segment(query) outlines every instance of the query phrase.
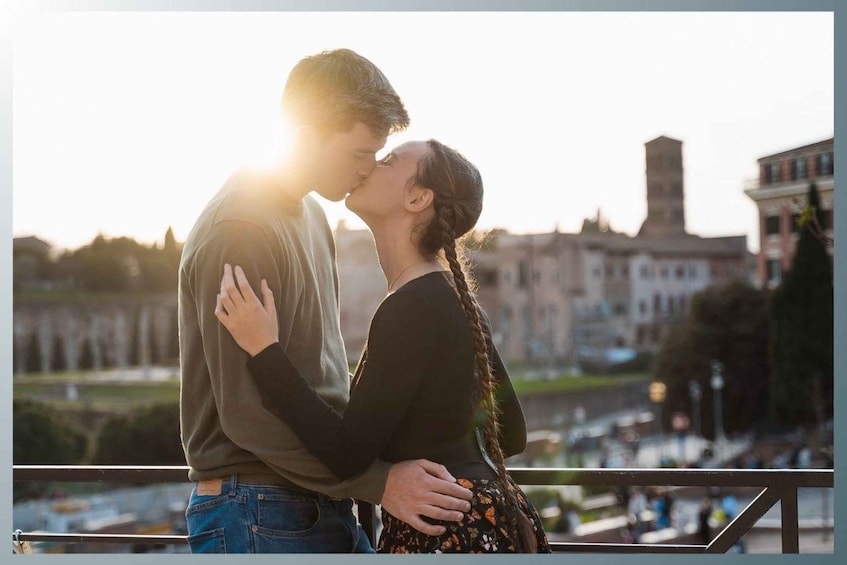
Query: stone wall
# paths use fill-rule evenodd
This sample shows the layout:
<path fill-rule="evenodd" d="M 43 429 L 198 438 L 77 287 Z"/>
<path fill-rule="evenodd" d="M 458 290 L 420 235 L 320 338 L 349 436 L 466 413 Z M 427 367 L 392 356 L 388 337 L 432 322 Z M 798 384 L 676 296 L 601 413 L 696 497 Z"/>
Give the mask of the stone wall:
<path fill-rule="evenodd" d="M 122 368 L 132 364 L 146 366 L 159 362 L 174 362 L 177 350 L 174 343 L 177 338 L 177 307 L 176 292 L 158 295 L 123 297 L 111 299 L 98 297 L 57 300 L 30 299 L 14 300 L 13 310 L 15 374 L 51 371 L 57 344 L 61 346 L 65 368 L 72 371 L 80 369 L 86 342 L 90 350 L 91 369 Z M 33 336 L 37 336 L 37 354 L 30 351 L 33 341 Z"/>

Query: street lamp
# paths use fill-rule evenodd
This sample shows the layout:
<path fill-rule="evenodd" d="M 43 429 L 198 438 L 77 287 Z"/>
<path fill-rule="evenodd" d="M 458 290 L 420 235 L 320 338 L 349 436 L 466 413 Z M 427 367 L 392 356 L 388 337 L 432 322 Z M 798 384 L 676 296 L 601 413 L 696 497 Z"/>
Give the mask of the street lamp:
<path fill-rule="evenodd" d="M 664 402 L 666 394 L 666 385 L 658 380 L 649 384 L 649 399 L 656 405 L 658 437 L 660 448 L 660 460 L 664 453 L 663 437 L 662 414 L 662 403 Z"/>
<path fill-rule="evenodd" d="M 724 438 L 721 391 L 724 385 L 724 380 L 722 374 L 723 364 L 716 360 L 711 360 L 711 367 L 712 375 L 710 384 L 714 392 L 715 431 L 715 439 L 717 445 L 722 445 Z"/>
<path fill-rule="evenodd" d="M 692 402 L 692 412 L 694 423 L 694 430 L 697 437 L 702 437 L 701 430 L 700 401 L 702 397 L 702 388 L 698 381 L 692 379 L 689 382 L 689 391 Z"/>

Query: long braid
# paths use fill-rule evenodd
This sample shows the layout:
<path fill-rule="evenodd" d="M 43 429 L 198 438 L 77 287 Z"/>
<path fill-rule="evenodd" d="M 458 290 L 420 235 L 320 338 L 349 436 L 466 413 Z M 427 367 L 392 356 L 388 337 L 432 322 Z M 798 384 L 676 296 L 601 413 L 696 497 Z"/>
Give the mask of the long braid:
<path fill-rule="evenodd" d="M 456 243 L 447 221 L 441 216 L 440 222 L 444 231 L 444 252 L 453 277 L 455 290 L 469 323 L 473 338 L 476 361 L 476 372 L 478 376 L 478 385 L 475 389 L 476 393 L 475 405 L 484 410 L 487 415 L 484 419 L 486 443 L 486 447 L 498 468 L 498 473 L 503 479 L 505 475 L 504 457 L 498 443 L 499 431 L 498 412 L 496 402 L 494 402 L 494 385 L 485 333 L 482 327 L 478 304 L 467 283 L 467 275 L 463 267 L 463 262 L 456 247 Z"/>
<path fill-rule="evenodd" d="M 477 169 L 458 153 L 434 140 L 429 140 L 431 155 L 419 161 L 416 182 L 434 191 L 433 220 L 423 226 L 418 245 L 424 252 L 436 254 L 441 250 L 452 274 L 453 286 L 471 330 L 475 355 L 475 370 L 476 382 L 473 388 L 473 426 L 481 428 L 484 434 L 485 449 L 495 467 L 508 511 L 507 518 L 510 535 L 519 551 L 531 551 L 530 546 L 535 535 L 526 520 L 518 521 L 523 515 L 505 467 L 503 451 L 500 446 L 499 408 L 495 398 L 495 384 L 490 361 L 487 331 L 483 328 L 481 311 L 470 285 L 460 242 L 457 246 L 457 237 L 466 234 L 477 221 L 482 209 L 482 182 Z"/>
<path fill-rule="evenodd" d="M 517 519 L 519 509 L 517 501 L 511 490 L 500 443 L 499 409 L 495 399 L 495 386 L 486 339 L 486 334 L 482 326 L 479 306 L 468 284 L 463 259 L 457 250 L 454 232 L 448 219 L 455 212 L 445 207 L 438 207 L 435 212 L 442 231 L 444 254 L 453 276 L 454 288 L 470 325 L 475 350 L 477 382 L 474 388 L 475 423 L 480 422 L 484 431 L 485 448 L 496 468 L 509 511 L 508 518 L 512 537 L 519 550 L 523 550 Z"/>

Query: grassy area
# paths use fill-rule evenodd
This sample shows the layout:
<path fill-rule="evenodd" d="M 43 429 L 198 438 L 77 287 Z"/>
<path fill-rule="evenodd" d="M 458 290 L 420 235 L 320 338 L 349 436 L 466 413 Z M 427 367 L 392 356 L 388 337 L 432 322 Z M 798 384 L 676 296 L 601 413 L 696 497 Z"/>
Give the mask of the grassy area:
<path fill-rule="evenodd" d="M 136 381 L 124 382 L 107 381 L 103 382 L 86 382 L 77 379 L 77 401 L 66 400 L 66 385 L 71 379 L 58 380 L 54 379 L 40 382 L 21 382 L 17 378 L 13 385 L 13 398 L 29 398 L 49 402 L 64 409 L 85 408 L 100 410 L 131 407 L 161 402 L 176 401 L 179 396 L 179 382 L 175 380 L 171 381 L 141 382 Z"/>
<path fill-rule="evenodd" d="M 62 371 L 64 372 L 42 373 L 31 373 L 19 376 L 15 376 L 14 383 L 16 387 L 18 383 L 33 384 L 39 383 L 62 384 L 69 382 L 73 382 L 77 383 L 91 379 L 98 373 L 90 371 Z"/>
<path fill-rule="evenodd" d="M 96 381 L 91 379 L 91 373 L 79 372 L 64 372 L 60 373 L 36 374 L 14 378 L 13 391 L 15 398 L 26 397 L 57 401 L 65 398 L 65 386 L 71 382 L 76 384 L 80 402 L 117 403 L 124 406 L 128 403 L 135 404 L 174 400 L 178 399 L 179 380 L 155 381 L 122 381 L 118 380 Z M 522 395 L 544 394 L 586 390 L 614 387 L 629 383 L 649 380 L 649 375 L 644 374 L 626 375 L 603 375 L 561 376 L 548 380 L 537 378 L 528 378 L 528 372 L 511 372 L 513 384 L 517 392 Z"/>
<path fill-rule="evenodd" d="M 525 374 L 511 374 L 512 382 L 517 393 L 524 395 L 556 393 L 614 387 L 629 383 L 649 380 L 649 375 L 645 374 L 623 375 L 615 375 L 609 376 L 603 375 L 561 376 L 548 380 L 526 378 Z"/>

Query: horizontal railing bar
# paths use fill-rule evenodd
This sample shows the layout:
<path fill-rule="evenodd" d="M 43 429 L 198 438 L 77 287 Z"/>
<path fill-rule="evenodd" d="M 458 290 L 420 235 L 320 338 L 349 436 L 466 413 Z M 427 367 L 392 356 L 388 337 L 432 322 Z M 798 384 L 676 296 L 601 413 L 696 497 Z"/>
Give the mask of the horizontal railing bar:
<path fill-rule="evenodd" d="M 13 481 L 48 482 L 46 481 L 83 482 L 96 481 L 138 483 L 183 483 L 188 482 L 188 466 L 117 466 L 111 465 L 97 466 L 20 465 L 13 465 Z"/>
<path fill-rule="evenodd" d="M 16 537 L 13 533 L 12 540 L 17 539 L 21 541 L 37 542 L 80 543 L 86 542 L 105 543 L 137 543 L 174 545 L 187 544 L 187 536 L 181 535 L 151 535 L 129 534 L 89 534 L 21 532 Z"/>
<path fill-rule="evenodd" d="M 789 469 L 769 469 L 763 470 L 737 469 L 612 469 L 578 468 L 574 469 L 558 468 L 511 468 L 508 472 L 516 482 L 522 485 L 603 485 L 626 486 L 704 486 L 727 487 L 731 486 L 762 487 L 781 485 L 819 488 L 832 487 L 834 483 L 834 471 L 830 469 L 813 469 L 809 470 Z"/>
<path fill-rule="evenodd" d="M 584 553 L 703 553 L 706 547 L 705 545 L 667 544 L 639 544 L 597 543 L 562 542 L 550 542 L 551 550 L 555 553 L 563 552 Z"/>
<path fill-rule="evenodd" d="M 832 488 L 834 484 L 834 469 L 771 469 L 761 470 L 739 469 L 626 469 L 572 468 L 510 468 L 509 472 L 516 482 L 523 485 L 550 486 L 573 485 L 733 487 L 758 487 L 766 489 L 708 545 L 587 543 L 571 542 L 551 542 L 551 547 L 555 552 L 622 553 L 704 553 L 723 552 L 752 527 L 753 523 L 787 493 L 793 493 L 796 502 L 797 487 Z M 188 482 L 188 466 L 42 465 L 13 465 L 13 481 L 48 482 L 101 482 L 143 484 Z M 185 544 L 187 537 L 177 535 L 84 534 L 31 532 L 17 535 L 19 541 L 43 541 L 63 543 L 96 542 L 163 544 Z M 797 524 L 786 528 L 786 518 L 796 518 L 796 508 L 783 509 L 784 552 L 796 552 L 795 543 Z"/>
<path fill-rule="evenodd" d="M 797 487 L 832 487 L 834 483 L 834 471 L 830 469 L 768 469 L 764 470 L 736 469 L 633 469 L 580 468 L 510 468 L 509 473 L 517 483 L 524 485 L 605 485 L 628 486 L 712 486 L 719 487 L 736 486 L 765 487 L 779 485 Z M 188 466 L 67 466 L 45 465 L 13 465 L 13 481 L 60 481 L 73 482 L 100 481 L 141 483 L 188 482 Z"/>
<path fill-rule="evenodd" d="M 17 537 L 20 541 L 39 542 L 74 543 L 140 543 L 154 545 L 158 544 L 167 545 L 182 545 L 187 544 L 187 536 L 181 535 L 80 534 L 57 534 L 30 532 L 21 532 Z M 555 552 L 588 552 L 595 553 L 599 552 L 620 553 L 702 553 L 706 546 L 700 545 L 668 544 L 617 544 L 562 542 L 550 542 L 551 549 Z"/>

